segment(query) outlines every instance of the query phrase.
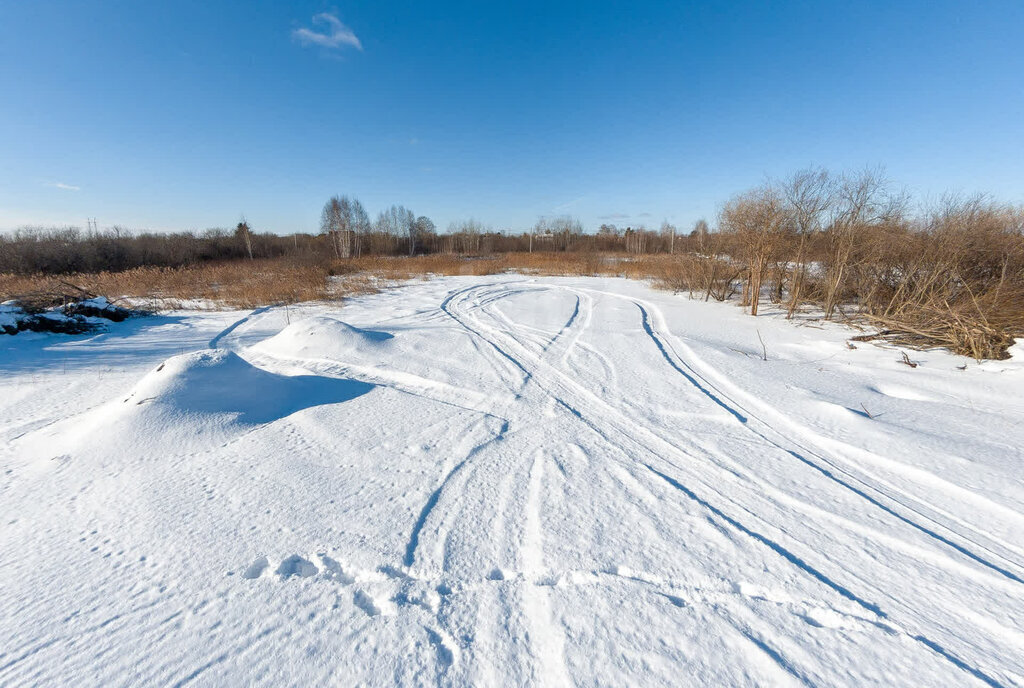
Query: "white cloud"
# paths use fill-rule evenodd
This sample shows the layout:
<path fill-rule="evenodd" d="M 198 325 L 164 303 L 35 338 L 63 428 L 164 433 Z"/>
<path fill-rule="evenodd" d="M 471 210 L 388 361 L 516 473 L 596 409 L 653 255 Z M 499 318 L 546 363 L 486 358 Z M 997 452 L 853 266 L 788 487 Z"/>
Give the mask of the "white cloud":
<path fill-rule="evenodd" d="M 336 49 L 346 45 L 362 51 L 362 46 L 361 42 L 351 29 L 341 22 L 333 13 L 321 13 L 313 16 L 312 25 L 325 27 L 325 30 L 321 31 L 303 27 L 293 31 L 291 36 L 305 46 L 314 45 L 330 49 Z"/>
<path fill-rule="evenodd" d="M 46 185 L 54 188 L 71 191 L 80 191 L 81 187 L 60 182 L 47 182 Z"/>
<path fill-rule="evenodd" d="M 556 206 L 552 208 L 552 211 L 556 213 L 561 213 L 566 212 L 581 202 L 585 200 L 588 196 L 584 195 L 571 200 Z"/>

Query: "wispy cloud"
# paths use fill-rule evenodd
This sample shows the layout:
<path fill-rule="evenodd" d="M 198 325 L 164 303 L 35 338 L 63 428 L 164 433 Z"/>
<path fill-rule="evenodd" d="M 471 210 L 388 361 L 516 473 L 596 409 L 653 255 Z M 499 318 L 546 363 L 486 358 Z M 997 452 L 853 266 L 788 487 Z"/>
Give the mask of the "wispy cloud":
<path fill-rule="evenodd" d="M 556 213 L 563 213 L 568 211 L 582 201 L 586 200 L 587 196 L 584 195 L 563 203 L 552 208 L 552 211 Z"/>
<path fill-rule="evenodd" d="M 51 187 L 63 190 L 72 191 L 80 191 L 81 187 L 60 182 L 46 182 L 45 185 Z"/>
<path fill-rule="evenodd" d="M 338 49 L 344 46 L 349 46 L 362 51 L 362 45 L 360 40 L 350 28 L 339 20 L 335 14 L 325 12 L 314 15 L 312 19 L 313 26 L 319 28 L 300 28 L 292 31 L 292 37 L 303 45 L 308 46 L 314 45 L 329 49 Z"/>
<path fill-rule="evenodd" d="M 627 220 L 637 218 L 649 218 L 653 217 L 653 214 L 649 212 L 642 212 L 637 214 L 623 213 L 619 212 L 599 216 L 599 220 Z"/>

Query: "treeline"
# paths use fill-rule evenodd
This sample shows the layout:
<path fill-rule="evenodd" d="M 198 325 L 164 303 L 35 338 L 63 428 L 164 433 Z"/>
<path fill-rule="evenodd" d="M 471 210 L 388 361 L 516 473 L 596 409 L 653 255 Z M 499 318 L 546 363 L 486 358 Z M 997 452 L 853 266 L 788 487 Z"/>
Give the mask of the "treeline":
<path fill-rule="evenodd" d="M 322 233 L 282 235 L 251 230 L 246 222 L 233 229 L 210 229 L 200 232 L 135 232 L 122 228 L 88 231 L 75 227 L 50 228 L 24 227 L 9 233 L 0 233 L 0 273 L 52 275 L 126 270 L 138 267 L 180 267 L 214 261 L 289 257 L 321 261 L 369 255 L 394 256 L 432 254 L 469 255 L 539 251 L 599 251 L 650 254 L 684 250 L 685 243 L 672 230 L 620 229 L 605 224 L 596 234 L 585 233 L 581 224 L 573 218 L 558 218 L 540 221 L 534 229 L 517 233 L 497 231 L 474 219 L 452 222 L 444 233 L 439 233 L 430 218 L 412 216 L 403 206 L 394 206 L 384 213 L 386 220 L 346 225 L 332 218 Z"/>
<path fill-rule="evenodd" d="M 531 254 L 572 257 L 565 265 L 597 265 L 601 254 L 620 254 L 619 265 L 648 256 L 658 259 L 659 281 L 702 297 L 723 300 L 736 296 L 754 316 L 766 301 L 793 315 L 807 306 L 829 318 L 853 316 L 876 325 L 883 334 L 910 343 L 939 343 L 981 359 L 1002 356 L 1014 337 L 1024 335 L 1024 209 L 982 197 L 947 197 L 922 207 L 875 170 L 846 175 L 807 169 L 737 195 L 723 205 L 713 227 L 701 220 L 682 231 L 665 221 L 659 228 L 601 226 L 591 233 L 572 217 L 547 218 L 525 231 L 496 230 L 474 219 L 453 222 L 441 233 L 429 218 L 395 204 L 371 218 L 357 199 L 335 195 L 324 204 L 318 233 L 283 235 L 254 232 L 244 220 L 232 230 L 214 229 L 199 233 L 132 233 L 119 228 L 104 231 L 28 228 L 0 236 L 0 273 L 56 275 L 123 271 L 143 267 L 179 267 L 216 262 L 284 258 L 332 271 L 336 262 L 376 256 Z"/>
<path fill-rule="evenodd" d="M 318 237 L 307 235 L 281 236 L 269 233 L 249 233 L 242 222 L 237 230 L 210 229 L 200 233 L 190 232 L 160 233 L 145 232 L 137 233 L 117 227 L 108 230 L 86 231 L 76 227 L 56 228 L 26 227 L 7 234 L 0 232 L 0 273 L 59 275 L 63 274 L 123 271 L 138 267 L 178 267 L 206 262 L 249 258 L 249 245 L 255 257 L 274 258 L 289 255 L 314 255 L 324 250 Z"/>
<path fill-rule="evenodd" d="M 699 237 L 696 247 L 691 236 L 676 276 L 676 287 L 701 292 L 705 297 L 727 298 L 739 290 L 742 304 L 755 316 L 763 299 L 786 309 L 790 317 L 803 306 L 811 306 L 826 317 L 852 316 L 879 328 L 874 335 L 913 345 L 940 345 L 976 358 L 1001 358 L 1015 337 L 1024 336 L 1024 208 L 1000 203 L 983 196 L 948 196 L 924 208 L 914 209 L 909 196 L 896 188 L 877 171 L 838 175 L 821 170 L 807 170 L 738 195 L 725 204 L 718 218 L 718 231 Z"/>

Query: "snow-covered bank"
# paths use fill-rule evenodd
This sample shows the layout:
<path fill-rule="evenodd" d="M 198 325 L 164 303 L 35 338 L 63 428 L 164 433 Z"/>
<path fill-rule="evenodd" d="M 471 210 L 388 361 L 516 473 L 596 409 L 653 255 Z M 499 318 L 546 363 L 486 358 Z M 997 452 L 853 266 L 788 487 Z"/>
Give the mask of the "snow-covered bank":
<path fill-rule="evenodd" d="M 0 302 L 0 334 L 13 335 L 24 331 L 53 332 L 65 334 L 80 334 L 103 329 L 108 321 L 120 322 L 134 315 L 143 315 L 110 303 L 105 297 L 94 297 L 68 303 L 62 306 L 49 308 L 38 312 L 28 312 L 15 300 Z"/>
<path fill-rule="evenodd" d="M 422 281 L 351 301 L 341 310 L 319 305 L 244 313 L 181 312 L 111 325 L 104 334 L 75 338 L 30 333 L 0 339 L 0 505 L 0 685 L 208 684 L 677 685 L 681 684 L 1024 685 L 1024 496 L 1020 447 L 1024 438 L 1024 359 L 979 364 L 941 352 L 910 352 L 918 368 L 906 367 L 897 351 L 862 343 L 848 349 L 849 330 L 829 324 L 800 327 L 770 317 L 750 318 L 731 306 L 690 301 L 623 280 L 508 276 Z"/>

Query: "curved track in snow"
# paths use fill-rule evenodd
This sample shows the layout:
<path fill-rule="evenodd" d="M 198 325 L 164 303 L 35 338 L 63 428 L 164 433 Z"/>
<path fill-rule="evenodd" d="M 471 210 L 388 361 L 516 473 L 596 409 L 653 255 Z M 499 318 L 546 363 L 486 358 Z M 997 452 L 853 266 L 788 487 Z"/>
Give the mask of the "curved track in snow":
<path fill-rule="evenodd" d="M 682 314 L 715 316 L 715 306 L 670 310 L 669 296 L 607 282 L 503 277 L 438 281 L 366 298 L 357 329 L 337 321 L 347 310 L 299 322 L 237 352 L 264 377 L 252 396 L 284 394 L 297 379 L 324 399 L 300 401 L 268 422 L 232 425 L 231 405 L 218 402 L 215 423 L 192 372 L 146 406 L 90 415 L 16 438 L 29 457 L 4 498 L 25 500 L 24 512 L 60 510 L 73 514 L 74 539 L 62 524 L 45 527 L 39 556 L 46 557 L 77 540 L 80 577 L 49 601 L 0 596 L 5 618 L 46 617 L 57 632 L 17 630 L 0 652 L 0 683 L 32 684 L 74 674 L 84 683 L 262 683 L 284 678 L 348 683 L 432 685 L 755 684 L 804 685 L 1024 685 L 1024 550 L 1021 507 L 932 468 L 911 442 L 888 441 L 857 424 L 830 429 L 751 389 L 763 389 L 697 350 Z M 59 459 L 46 456 L 51 442 L 75 435 L 86 422 L 129 436 L 122 444 L 77 444 Z M 64 491 L 29 506 L 38 475 Z M 212 348 L 261 310 L 209 338 Z M 174 431 L 174 444 L 133 438 Z M 121 580 L 101 579 L 112 555 Z M 134 647 L 118 658 L 113 647 L 130 641 Z M 244 391 L 233 404 L 249 409 Z"/>

